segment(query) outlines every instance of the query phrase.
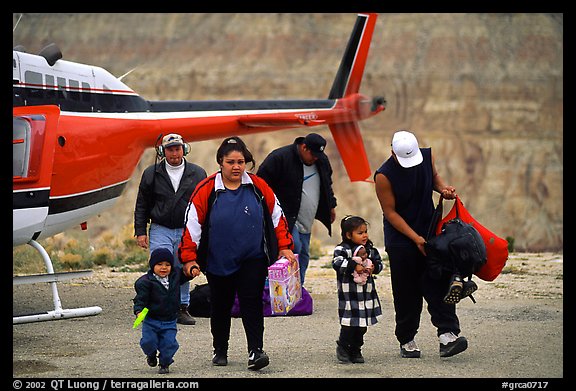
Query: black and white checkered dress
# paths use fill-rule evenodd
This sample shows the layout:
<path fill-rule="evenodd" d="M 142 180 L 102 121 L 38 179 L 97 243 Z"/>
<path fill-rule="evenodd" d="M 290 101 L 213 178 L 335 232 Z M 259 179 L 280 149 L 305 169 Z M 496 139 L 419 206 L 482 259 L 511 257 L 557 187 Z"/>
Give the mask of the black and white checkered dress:
<path fill-rule="evenodd" d="M 362 285 L 355 283 L 352 275 L 356 263 L 352 259 L 352 249 L 348 243 L 344 242 L 335 247 L 332 265 L 336 271 L 337 277 L 338 299 L 338 311 L 341 325 L 346 326 L 366 327 L 377 323 L 382 314 L 380 302 L 377 293 L 373 276 L 369 276 L 366 284 Z M 369 256 L 374 265 L 374 269 L 373 274 L 379 273 L 383 268 L 381 256 L 376 248 L 370 247 Z"/>

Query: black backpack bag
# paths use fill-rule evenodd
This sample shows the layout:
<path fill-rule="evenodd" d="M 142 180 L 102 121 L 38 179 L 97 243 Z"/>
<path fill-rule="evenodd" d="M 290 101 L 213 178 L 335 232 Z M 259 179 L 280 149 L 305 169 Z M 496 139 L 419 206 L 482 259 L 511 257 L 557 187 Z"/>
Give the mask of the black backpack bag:
<path fill-rule="evenodd" d="M 210 318 L 211 302 L 210 288 L 207 282 L 204 284 L 200 284 L 195 286 L 190 293 L 190 300 L 188 308 L 188 312 L 193 316 L 198 317 Z"/>
<path fill-rule="evenodd" d="M 471 224 L 465 223 L 458 218 L 455 218 L 443 224 L 440 234 L 428 239 L 425 245 L 425 249 L 427 254 L 429 271 L 433 278 L 439 278 L 445 272 L 453 273 L 458 273 L 463 277 L 469 278 L 486 263 L 487 257 L 485 244 L 480 234 Z"/>
<path fill-rule="evenodd" d="M 459 219 L 459 210 L 456 206 L 456 218 L 443 223 L 440 233 L 436 234 L 438 226 L 442 220 L 443 210 L 443 196 L 441 195 L 437 206 L 434 211 L 427 235 L 427 241 L 425 244 L 425 248 L 427 256 L 427 264 L 430 275 L 438 280 L 445 271 L 451 274 L 459 273 L 461 277 L 466 277 L 470 280 L 473 274 L 481 268 L 487 261 L 487 257 L 486 246 L 482 237 L 478 231 L 470 224 L 466 223 Z"/>

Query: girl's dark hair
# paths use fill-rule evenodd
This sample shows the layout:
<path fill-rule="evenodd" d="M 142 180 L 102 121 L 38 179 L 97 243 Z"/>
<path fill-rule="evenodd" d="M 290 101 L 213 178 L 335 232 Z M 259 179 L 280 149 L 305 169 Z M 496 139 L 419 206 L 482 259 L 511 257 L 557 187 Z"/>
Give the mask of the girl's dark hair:
<path fill-rule="evenodd" d="M 256 164 L 252 154 L 247 148 L 245 143 L 240 138 L 236 136 L 225 138 L 217 151 L 216 160 L 219 165 L 222 165 L 223 160 L 224 156 L 228 155 L 231 151 L 237 151 L 241 153 L 244 157 L 246 163 L 252 163 L 250 170 L 253 170 Z"/>
<path fill-rule="evenodd" d="M 359 216 L 347 215 L 342 219 L 340 224 L 341 230 L 342 241 L 347 241 L 351 240 L 346 237 L 346 233 L 351 233 L 357 228 L 362 225 L 369 225 L 369 223 L 363 218 Z"/>

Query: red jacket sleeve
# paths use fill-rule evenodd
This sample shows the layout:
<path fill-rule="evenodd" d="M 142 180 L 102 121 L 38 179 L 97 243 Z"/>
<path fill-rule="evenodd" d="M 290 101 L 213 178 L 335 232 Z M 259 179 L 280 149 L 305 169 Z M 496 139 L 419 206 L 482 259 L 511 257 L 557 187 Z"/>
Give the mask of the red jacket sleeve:
<path fill-rule="evenodd" d="M 214 187 L 214 181 L 215 173 L 199 183 L 192 195 L 186 211 L 186 222 L 183 233 L 181 242 L 179 246 L 179 259 L 183 263 L 197 260 L 197 252 L 200 245 L 200 241 L 202 233 L 202 227 L 206 218 L 208 206 L 208 200 L 211 191 Z"/>

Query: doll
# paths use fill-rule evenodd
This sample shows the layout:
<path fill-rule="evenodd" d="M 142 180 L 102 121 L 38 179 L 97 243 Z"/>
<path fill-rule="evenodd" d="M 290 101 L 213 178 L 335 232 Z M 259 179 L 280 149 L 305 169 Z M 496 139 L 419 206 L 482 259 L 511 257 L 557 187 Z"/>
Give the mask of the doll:
<path fill-rule="evenodd" d="M 362 245 L 358 245 L 353 254 L 352 260 L 354 260 L 357 264 L 355 269 L 353 273 L 352 272 L 354 282 L 361 285 L 365 285 L 369 274 L 369 272 L 363 269 L 372 267 L 372 261 L 368 258 L 368 254 L 365 247 Z"/>

